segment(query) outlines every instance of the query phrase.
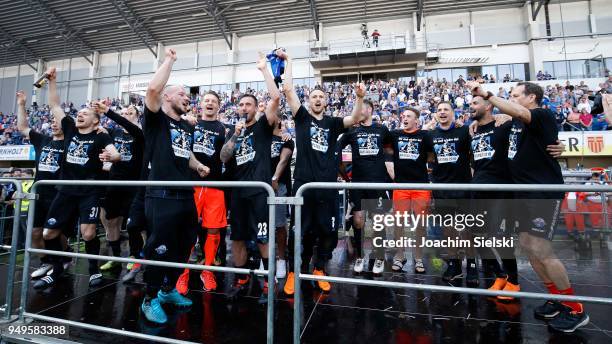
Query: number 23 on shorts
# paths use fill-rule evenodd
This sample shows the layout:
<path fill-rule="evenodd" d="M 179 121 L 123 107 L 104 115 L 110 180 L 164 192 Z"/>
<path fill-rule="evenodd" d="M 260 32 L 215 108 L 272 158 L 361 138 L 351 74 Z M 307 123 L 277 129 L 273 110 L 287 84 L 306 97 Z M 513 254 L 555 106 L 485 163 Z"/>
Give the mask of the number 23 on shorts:
<path fill-rule="evenodd" d="M 258 230 L 257 235 L 257 239 L 258 241 L 267 242 L 268 236 L 268 226 L 267 222 L 261 222 L 257 224 Z"/>

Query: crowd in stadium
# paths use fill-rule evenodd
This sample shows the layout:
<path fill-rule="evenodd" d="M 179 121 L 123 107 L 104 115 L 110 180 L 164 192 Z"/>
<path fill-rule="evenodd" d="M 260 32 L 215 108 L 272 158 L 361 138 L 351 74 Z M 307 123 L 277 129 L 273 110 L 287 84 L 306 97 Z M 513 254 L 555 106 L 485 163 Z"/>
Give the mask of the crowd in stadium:
<path fill-rule="evenodd" d="M 453 104 L 458 123 L 470 122 L 469 104 L 472 97 L 465 85 L 467 81 L 475 80 L 481 83 L 488 83 L 488 78 L 478 76 L 465 79 L 461 75 L 454 83 L 445 79 L 435 81 L 431 79 L 415 84 L 415 82 L 372 80 L 366 81 L 368 96 L 375 105 L 374 119 L 381 122 L 390 129 L 400 128 L 398 110 L 407 107 L 415 107 L 421 110 L 419 121 L 422 128 L 429 128 L 435 126 L 434 114 L 438 103 L 445 100 Z M 591 130 L 596 131 L 609 129 L 603 111 L 601 97 L 603 93 L 612 93 L 612 75 L 591 90 L 583 80 L 577 85 L 559 83 L 545 88 L 545 97 L 542 104 L 544 108 L 550 108 L 557 116 L 558 130 L 563 131 Z M 355 101 L 354 84 L 334 82 L 325 82 L 322 86 L 318 85 L 314 88 L 321 88 L 327 93 L 328 103 L 326 114 L 335 117 L 346 117 L 352 110 Z M 16 115 L 0 113 L 0 145 L 16 145 L 26 143 L 16 128 Z M 223 123 L 234 124 L 238 121 L 236 101 L 243 92 L 236 90 L 232 92 L 219 93 L 221 100 L 220 119 Z M 29 108 L 31 127 L 46 133 L 50 133 L 50 122 L 49 107 L 45 105 Z M 298 96 L 305 104 L 311 91 L 309 86 L 296 86 Z M 66 113 L 75 116 L 79 109 L 89 104 L 83 104 L 77 108 L 73 103 L 62 103 L 62 107 Z M 256 90 L 248 88 L 245 93 L 254 94 L 259 99 L 270 98 L 266 90 Z M 114 109 L 125 107 L 118 98 L 103 99 Z M 500 87 L 496 95 L 507 99 L 512 88 Z M 191 104 L 194 109 L 198 109 L 202 96 L 192 96 Z M 285 124 L 286 131 L 294 134 L 294 124 L 288 119 Z M 102 125 L 114 126 L 113 122 L 103 119 Z M 284 113 L 290 112 L 283 102 L 280 106 Z M 136 105 L 143 112 L 143 104 L 140 100 Z"/>

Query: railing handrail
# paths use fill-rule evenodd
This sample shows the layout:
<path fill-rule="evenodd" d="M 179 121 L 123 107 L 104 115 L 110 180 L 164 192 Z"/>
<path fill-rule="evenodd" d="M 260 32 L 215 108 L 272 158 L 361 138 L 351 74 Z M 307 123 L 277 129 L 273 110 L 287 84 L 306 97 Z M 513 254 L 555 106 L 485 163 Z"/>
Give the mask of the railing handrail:
<path fill-rule="evenodd" d="M 274 190 L 268 183 L 257 181 L 242 182 L 224 181 L 154 181 L 132 180 L 123 180 L 119 181 L 109 180 L 39 180 L 32 185 L 31 193 L 35 193 L 39 185 L 81 186 L 129 186 L 136 187 L 157 186 L 173 188 L 174 187 L 182 187 L 187 188 L 197 186 L 206 186 L 224 188 L 242 187 L 255 188 L 261 188 L 267 191 L 268 195 L 271 197 L 275 196 Z M 238 182 L 242 186 L 236 186 Z"/>
<path fill-rule="evenodd" d="M 303 193 L 309 189 L 358 189 L 381 190 L 392 189 L 413 190 L 452 191 L 504 191 L 527 192 L 569 192 L 573 191 L 596 192 L 612 192 L 612 185 L 592 185 L 574 184 L 570 185 L 562 184 L 485 184 L 453 183 L 367 183 L 357 182 L 353 183 L 325 182 L 313 182 L 302 185 L 296 192 L 296 197 L 302 197 Z"/>
<path fill-rule="evenodd" d="M 302 233 L 302 208 L 304 192 L 314 189 L 330 189 L 334 190 L 343 189 L 389 190 L 396 189 L 406 190 L 465 191 L 514 191 L 535 192 L 590 191 L 601 192 L 603 196 L 607 192 L 612 192 L 612 186 L 604 185 L 575 185 L 553 184 L 461 184 L 453 183 L 441 184 L 419 183 L 350 183 L 328 182 L 313 182 L 302 185 L 295 193 L 294 264 L 297 270 L 294 275 L 294 298 L 293 329 L 293 344 L 300 344 L 302 298 L 301 297 L 301 280 L 323 281 L 390 288 L 419 289 L 457 293 L 466 293 L 474 295 L 523 297 L 546 300 L 551 299 L 551 294 L 495 291 L 426 284 L 421 284 L 368 280 L 327 276 L 318 276 L 301 273 L 300 268 L 302 264 L 301 257 Z M 567 301 L 580 301 L 612 304 L 612 298 L 608 298 L 568 295 L 554 295 L 554 300 Z"/>
<path fill-rule="evenodd" d="M 33 227 L 36 202 L 36 197 L 28 197 L 32 199 L 29 206 L 26 236 L 23 274 L 22 279 L 20 307 L 20 318 L 23 322 L 26 315 L 40 319 L 38 316 L 34 316 L 26 311 L 27 299 L 27 292 L 29 288 L 29 278 L 30 253 L 41 253 L 72 257 L 80 257 L 90 259 L 126 262 L 135 262 L 147 265 L 151 265 L 180 268 L 238 273 L 244 273 L 267 274 L 268 284 L 271 290 L 275 290 L 275 272 L 276 264 L 269 264 L 268 270 L 262 270 L 242 269 L 226 267 L 199 266 L 193 264 L 168 262 L 117 257 L 45 250 L 31 248 L 31 238 Z M 270 257 L 276 257 L 275 240 L 275 193 L 270 184 L 258 181 L 144 181 L 81 180 L 41 180 L 34 183 L 30 190 L 29 195 L 35 195 L 40 185 L 81 186 L 129 186 L 134 187 L 153 186 L 173 188 L 181 187 L 190 188 L 197 186 L 204 186 L 224 188 L 257 188 L 264 189 L 268 195 L 269 218 L 268 226 L 272 229 L 268 231 L 268 253 Z M 270 292 L 268 298 L 266 324 L 267 322 L 267 343 L 272 344 L 274 332 L 274 293 Z M 185 342 L 168 338 L 141 334 L 135 332 L 106 328 L 104 332 L 118 333 L 128 336 L 171 343 L 185 343 Z M 63 319 L 47 317 L 51 321 L 61 322 L 93 330 L 101 330 L 100 326 L 79 322 L 73 322 Z M 12 285 L 13 277 L 9 275 L 9 281 Z M 18 190 L 21 195 L 21 186 L 18 184 Z M 16 247 L 16 242 L 11 246 Z"/>

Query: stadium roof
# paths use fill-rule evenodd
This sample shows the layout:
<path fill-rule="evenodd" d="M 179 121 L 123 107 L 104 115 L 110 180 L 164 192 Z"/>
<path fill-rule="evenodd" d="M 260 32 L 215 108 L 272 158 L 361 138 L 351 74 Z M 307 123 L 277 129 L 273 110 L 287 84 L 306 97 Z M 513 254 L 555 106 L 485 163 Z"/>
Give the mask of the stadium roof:
<path fill-rule="evenodd" d="M 497 1 L 469 0 L 456 1 L 446 0 L 366 0 L 362 1 L 348 0 L 52 0 L 0 0 L 0 11 L 2 18 L 0 25 L 0 66 L 28 63 L 34 68 L 38 57 L 47 60 L 80 56 L 90 60 L 93 51 L 114 52 L 123 50 L 148 48 L 154 55 L 157 43 L 172 44 L 222 39 L 231 45 L 232 33 L 241 36 L 316 27 L 318 22 L 328 25 L 407 17 L 421 9 L 423 14 L 441 13 L 524 6 L 525 0 L 501 0 Z"/>

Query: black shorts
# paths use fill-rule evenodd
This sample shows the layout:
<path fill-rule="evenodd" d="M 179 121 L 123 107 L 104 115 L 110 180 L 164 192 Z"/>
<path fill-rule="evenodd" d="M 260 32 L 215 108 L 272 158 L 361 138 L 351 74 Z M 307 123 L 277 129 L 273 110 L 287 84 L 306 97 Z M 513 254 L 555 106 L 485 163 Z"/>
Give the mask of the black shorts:
<path fill-rule="evenodd" d="M 269 224 L 269 207 L 267 203 L 267 193 L 260 193 L 247 197 L 241 195 L 240 191 L 236 190 L 231 197 L 231 215 L 230 217 L 231 231 L 230 239 L 234 241 L 244 241 L 255 240 L 259 243 L 264 244 L 268 243 L 268 233 L 270 229 Z"/>
<path fill-rule="evenodd" d="M 105 211 L 105 219 L 113 219 L 119 217 L 127 217 L 129 214 L 132 202 L 135 196 L 133 188 L 117 186 L 109 186 L 106 190 L 102 207 Z"/>
<path fill-rule="evenodd" d="M 146 229 L 145 204 L 145 188 L 139 188 L 134 196 L 130 205 L 126 228 L 137 228 L 140 230 Z"/>
<path fill-rule="evenodd" d="M 522 199 L 520 201 L 522 206 L 520 210 L 515 213 L 516 218 L 518 221 L 518 231 L 528 233 L 536 237 L 552 240 L 558 223 L 561 207 L 562 200 L 558 199 Z"/>
<path fill-rule="evenodd" d="M 330 190 L 334 192 L 326 195 L 330 197 L 320 197 L 321 190 L 308 190 L 304 195 L 304 203 L 302 207 L 302 213 L 301 218 L 302 224 L 302 234 L 311 233 L 317 236 L 327 236 L 333 234 L 337 235 L 339 223 L 343 219 L 339 217 L 339 200 L 337 190 Z"/>
<path fill-rule="evenodd" d="M 351 203 L 353 207 L 352 210 L 355 211 L 361 211 L 364 205 L 370 207 L 375 207 L 376 211 L 380 211 L 385 212 L 391 209 L 390 194 L 388 190 L 351 189 L 349 192 L 349 198 Z M 365 205 L 362 201 L 366 201 Z"/>
<path fill-rule="evenodd" d="M 44 227 L 51 229 L 62 229 L 66 235 L 72 234 L 77 220 L 82 224 L 94 224 L 98 222 L 99 210 L 99 203 L 100 195 L 96 193 L 81 196 L 77 195 L 69 195 L 58 191 L 50 206 L 46 222 Z"/>
<path fill-rule="evenodd" d="M 47 217 L 52 202 L 54 198 L 54 195 L 45 194 L 40 194 L 39 198 L 36 202 L 33 228 L 39 228 L 44 227 L 48 216 Z"/>
<path fill-rule="evenodd" d="M 186 198 L 175 193 L 176 198 L 167 198 L 151 197 L 147 196 L 145 199 L 145 211 L 147 226 L 149 233 L 145 247 L 145 257 L 156 260 L 179 262 L 186 262 L 189 256 L 191 249 L 195 243 L 197 235 L 197 231 L 202 229 L 198 224 L 197 213 L 193 196 Z M 153 268 L 150 270 L 155 270 L 159 268 Z"/>
<path fill-rule="evenodd" d="M 471 202 L 471 209 L 469 214 L 480 220 L 474 222 L 474 226 L 468 229 L 475 234 L 490 237 L 508 237 L 512 235 L 514 227 L 512 223 L 510 208 L 513 204 L 513 199 L 494 198 L 489 199 L 473 199 Z"/>

